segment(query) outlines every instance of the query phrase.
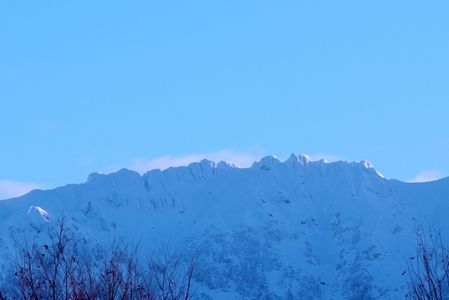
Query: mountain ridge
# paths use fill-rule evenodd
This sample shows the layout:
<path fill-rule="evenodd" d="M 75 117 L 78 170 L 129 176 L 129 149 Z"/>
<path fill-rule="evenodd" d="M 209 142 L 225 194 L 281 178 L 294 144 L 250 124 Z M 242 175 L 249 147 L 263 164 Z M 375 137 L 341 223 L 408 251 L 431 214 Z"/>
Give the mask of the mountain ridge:
<path fill-rule="evenodd" d="M 356 161 L 339 160 L 330 162 L 325 159 L 313 160 L 306 154 L 296 154 L 292 153 L 286 160 L 282 161 L 276 156 L 272 155 L 264 156 L 260 160 L 253 162 L 251 166 L 247 167 L 241 167 L 236 165 L 231 162 L 223 161 L 216 162 L 212 160 L 206 159 L 196 162 L 189 163 L 188 165 L 184 166 L 169 167 L 164 169 L 157 168 L 149 170 L 143 173 L 142 174 L 134 170 L 127 168 L 121 168 L 115 171 L 106 173 L 100 172 L 93 172 L 89 174 L 85 182 L 77 183 L 72 183 L 49 189 L 35 189 L 23 195 L 0 200 L 1 201 L 14 199 L 23 197 L 30 193 L 53 190 L 69 185 L 81 185 L 89 182 L 95 178 L 106 176 L 119 176 L 119 173 L 134 173 L 142 177 L 147 177 L 153 175 L 153 173 L 176 172 L 176 170 L 183 170 L 186 168 L 192 171 L 199 168 L 200 169 L 205 166 L 209 166 L 213 169 L 224 169 L 228 168 L 245 169 L 263 168 L 263 169 L 267 170 L 273 167 L 273 165 L 296 166 L 304 166 L 309 163 L 314 164 L 346 164 L 349 166 L 359 167 L 372 170 L 379 176 L 389 180 L 397 181 L 409 184 L 426 184 L 426 183 L 449 179 L 449 177 L 446 177 L 426 182 L 408 182 L 392 178 L 385 178 L 368 160 Z"/>
<path fill-rule="evenodd" d="M 12 237 L 25 232 L 34 233 L 31 228 L 44 228 L 55 222 L 61 214 L 68 215 L 71 224 L 88 240 L 105 243 L 112 234 L 125 240 L 140 240 L 144 249 L 162 247 L 168 240 L 176 248 L 183 248 L 186 253 L 201 249 L 202 262 L 195 278 L 199 290 L 198 299 L 288 299 L 397 299 L 404 296 L 407 288 L 403 273 L 407 266 L 406 258 L 415 253 L 415 229 L 439 224 L 444 238 L 448 238 L 449 181 L 445 179 L 433 182 L 415 184 L 384 178 L 367 162 L 339 162 L 312 161 L 303 155 L 292 155 L 283 162 L 273 156 L 267 156 L 247 168 L 239 168 L 228 163 L 203 160 L 187 166 L 149 171 L 142 175 L 134 171 L 123 169 L 110 174 L 91 173 L 85 183 L 68 185 L 47 191 L 34 191 L 24 196 L 0 202 L 0 253 L 9 254 L 13 249 Z"/>

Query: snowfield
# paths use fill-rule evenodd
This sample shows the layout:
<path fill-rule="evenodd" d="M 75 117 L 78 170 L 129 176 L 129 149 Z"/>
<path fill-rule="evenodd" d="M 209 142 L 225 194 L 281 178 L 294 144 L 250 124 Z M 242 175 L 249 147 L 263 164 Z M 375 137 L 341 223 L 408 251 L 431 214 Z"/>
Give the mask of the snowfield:
<path fill-rule="evenodd" d="M 312 161 L 303 155 L 292 155 L 283 163 L 273 156 L 265 157 L 248 168 L 239 168 L 224 162 L 215 163 L 207 160 L 181 167 L 150 171 L 143 175 L 126 169 L 107 175 L 95 173 L 90 175 L 86 183 L 72 184 L 48 191 L 36 190 L 22 197 L 0 201 L 0 270 L 6 268 L 14 251 L 14 241 L 23 238 L 31 239 L 43 234 L 45 228 L 64 215 L 67 221 L 87 242 L 107 244 L 113 239 L 140 242 L 141 248 L 149 252 L 167 245 L 188 255 L 196 253 L 199 259 L 195 275 L 195 299 L 403 299 L 407 292 L 407 264 L 416 254 L 416 230 L 426 230 L 430 227 L 440 229 L 444 240 L 449 241 L 449 178 L 427 183 L 406 183 L 384 178 L 367 162 L 338 162 Z"/>

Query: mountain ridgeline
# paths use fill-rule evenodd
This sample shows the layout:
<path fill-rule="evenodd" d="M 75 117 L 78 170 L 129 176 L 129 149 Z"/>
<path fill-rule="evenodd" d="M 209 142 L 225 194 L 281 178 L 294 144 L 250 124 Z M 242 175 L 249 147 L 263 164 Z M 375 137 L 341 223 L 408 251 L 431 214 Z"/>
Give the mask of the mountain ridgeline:
<path fill-rule="evenodd" d="M 194 299 L 403 299 L 407 293 L 407 266 L 416 254 L 416 231 L 431 227 L 440 229 L 443 240 L 449 240 L 449 179 L 425 183 L 407 183 L 384 178 L 367 162 L 339 162 L 312 161 L 303 155 L 291 155 L 284 163 L 271 156 L 263 158 L 248 168 L 240 168 L 224 162 L 215 163 L 207 160 L 181 167 L 150 171 L 142 176 L 136 172 L 125 169 L 107 175 L 95 173 L 90 175 L 86 183 L 68 185 L 48 191 L 37 190 L 18 198 L 0 201 L 0 266 L 0 270 L 6 268 L 15 250 L 15 240 L 22 237 L 38 238 L 62 216 L 86 243 L 108 244 L 113 239 L 125 242 L 138 242 L 141 249 L 148 252 L 167 247 L 183 253 L 188 257 L 195 254 L 198 262 L 193 277 L 195 289 Z"/>

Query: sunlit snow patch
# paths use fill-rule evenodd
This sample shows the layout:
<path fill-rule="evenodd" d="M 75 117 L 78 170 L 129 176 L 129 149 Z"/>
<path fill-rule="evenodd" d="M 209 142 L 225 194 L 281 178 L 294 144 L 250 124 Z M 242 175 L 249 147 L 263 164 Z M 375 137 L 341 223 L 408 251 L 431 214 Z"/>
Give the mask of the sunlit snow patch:
<path fill-rule="evenodd" d="M 40 215 L 45 221 L 49 221 L 49 215 L 47 211 L 42 208 L 38 206 L 30 206 L 30 207 L 27 214 L 28 215 L 34 211 L 37 211 Z"/>

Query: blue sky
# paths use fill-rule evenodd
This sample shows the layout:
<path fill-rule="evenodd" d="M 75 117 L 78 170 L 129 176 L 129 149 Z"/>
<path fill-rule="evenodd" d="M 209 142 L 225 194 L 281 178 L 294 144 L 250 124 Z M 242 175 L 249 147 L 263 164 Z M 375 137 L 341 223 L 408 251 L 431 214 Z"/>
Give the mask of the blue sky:
<path fill-rule="evenodd" d="M 0 198 L 21 193 L 33 187 L 52 187 L 71 182 L 81 182 L 93 171 L 109 171 L 125 166 L 143 171 L 147 168 L 180 164 L 203 157 L 233 160 L 243 165 L 267 153 L 284 158 L 293 151 L 332 159 L 369 160 L 388 178 L 425 180 L 449 175 L 449 1 L 403 1 L 63 1 L 2 1 L 0 8 Z"/>

